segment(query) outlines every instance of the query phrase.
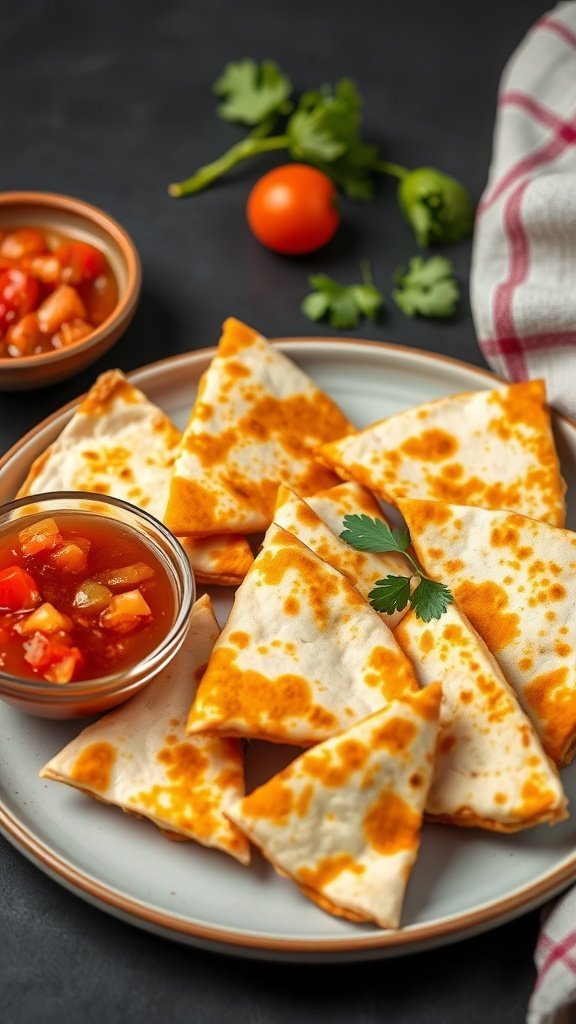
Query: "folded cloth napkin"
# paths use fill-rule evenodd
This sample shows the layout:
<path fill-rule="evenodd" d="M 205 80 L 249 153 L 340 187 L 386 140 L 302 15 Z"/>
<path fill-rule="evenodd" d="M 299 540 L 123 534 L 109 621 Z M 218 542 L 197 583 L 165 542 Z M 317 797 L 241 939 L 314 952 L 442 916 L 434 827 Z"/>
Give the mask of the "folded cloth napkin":
<path fill-rule="evenodd" d="M 488 183 L 478 209 L 474 240 L 471 279 L 471 303 L 479 344 L 488 363 L 499 373 L 514 380 L 541 377 L 546 380 L 550 402 L 559 410 L 576 417 L 576 2 L 562 3 L 535 24 L 506 66 L 500 86 L 493 152 Z"/>
<path fill-rule="evenodd" d="M 545 378 L 551 405 L 576 417 L 576 1 L 561 4 L 534 25 L 505 68 L 500 86 L 493 155 L 488 184 L 478 209 L 474 240 L 471 279 L 471 304 L 480 346 L 489 364 L 503 376 L 516 380 L 538 377 Z M 562 897 L 543 922 L 535 957 L 538 977 L 528 1010 L 527 1024 L 570 1024 L 576 1020 L 576 888 Z"/>

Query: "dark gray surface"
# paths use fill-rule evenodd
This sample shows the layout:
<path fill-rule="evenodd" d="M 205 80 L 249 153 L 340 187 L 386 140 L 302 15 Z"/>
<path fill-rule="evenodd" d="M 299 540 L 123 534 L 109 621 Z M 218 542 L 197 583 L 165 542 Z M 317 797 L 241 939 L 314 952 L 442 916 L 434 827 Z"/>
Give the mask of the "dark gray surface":
<path fill-rule="evenodd" d="M 273 161 L 255 163 L 198 198 L 179 202 L 168 199 L 164 186 L 217 155 L 237 137 L 236 129 L 216 120 L 209 87 L 225 61 L 246 56 L 277 58 L 301 89 L 348 74 L 356 79 L 365 97 L 368 131 L 385 146 L 388 157 L 408 165 L 435 164 L 463 179 L 477 200 L 487 176 L 497 83 L 505 61 L 530 25 L 547 7 L 539 0 L 463 4 L 461 0 L 384 2 L 247 0 L 50 2 L 0 0 L 0 189 L 33 188 L 65 192 L 90 200 L 115 215 L 133 235 L 143 258 L 144 290 L 136 320 L 116 348 L 81 376 L 40 393 L 0 396 L 0 453 L 43 417 L 86 388 L 100 371 L 117 365 L 127 370 L 178 352 L 215 343 L 221 320 L 230 313 L 246 319 L 270 336 L 331 333 L 321 325 L 311 325 L 298 311 L 310 271 L 323 270 L 346 281 L 356 278 L 358 259 L 370 256 L 378 283 L 388 288 L 391 273 L 417 249 L 396 208 L 392 183 L 383 186 L 373 206 L 344 205 L 344 229 L 324 252 L 302 260 L 285 260 L 260 249 L 245 227 L 244 204 L 251 182 Z M 532 955 L 538 924 L 537 912 L 476 939 L 415 957 L 347 967 L 281 967 L 215 957 L 150 936 L 93 909 L 45 877 L 0 838 L 0 1018 L 4 1024 L 165 1021 L 316 1022 L 355 1024 L 515 1024 L 522 1021 L 534 978 Z M 381 324 L 363 326 L 354 334 L 440 351 L 481 365 L 466 298 L 454 323 L 436 324 L 408 321 L 390 304 Z M 463 243 L 448 250 L 466 289 L 471 246 Z"/>

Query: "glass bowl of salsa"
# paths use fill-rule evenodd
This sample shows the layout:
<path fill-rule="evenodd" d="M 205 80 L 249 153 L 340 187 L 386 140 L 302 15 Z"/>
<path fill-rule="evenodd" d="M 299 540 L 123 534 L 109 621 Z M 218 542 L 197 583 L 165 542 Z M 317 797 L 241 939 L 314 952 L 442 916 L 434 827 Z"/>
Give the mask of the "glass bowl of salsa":
<path fill-rule="evenodd" d="M 77 373 L 111 347 L 125 331 L 134 313 L 140 293 L 141 271 L 137 250 L 125 230 L 105 212 L 79 199 L 50 193 L 28 192 L 0 192 L 0 390 L 36 388 L 56 382 Z"/>
<path fill-rule="evenodd" d="M 195 584 L 188 558 L 178 541 L 163 525 L 145 511 L 113 497 L 83 492 L 58 492 L 14 501 L 0 507 L 0 698 L 24 711 L 41 717 L 60 718 L 82 717 L 105 711 L 132 696 L 168 665 L 184 641 L 195 596 Z"/>

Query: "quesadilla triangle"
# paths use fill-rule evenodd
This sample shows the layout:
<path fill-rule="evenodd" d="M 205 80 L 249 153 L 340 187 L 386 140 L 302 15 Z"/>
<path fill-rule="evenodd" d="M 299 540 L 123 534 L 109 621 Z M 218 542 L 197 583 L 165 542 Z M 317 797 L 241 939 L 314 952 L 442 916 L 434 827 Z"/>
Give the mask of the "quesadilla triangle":
<path fill-rule="evenodd" d="M 298 757 L 290 766 L 226 812 L 233 822 L 255 843 L 280 874 L 287 875 L 300 886 L 304 894 L 328 912 L 355 921 L 373 921 L 385 928 L 398 927 L 405 890 L 418 851 L 423 809 L 432 774 L 441 692 L 440 686 L 433 685 L 393 703 L 344 732 Z"/>
<path fill-rule="evenodd" d="M 201 538 L 180 537 L 179 539 L 188 556 L 197 583 L 224 586 L 237 586 L 242 582 L 254 560 L 251 548 L 246 538 L 239 535 L 230 534 Z"/>
<path fill-rule="evenodd" d="M 238 741 L 216 737 L 185 737 L 184 727 L 191 698 L 219 632 L 209 599 L 205 595 L 194 606 L 189 631 L 184 646 L 165 670 L 129 701 L 89 726 L 48 762 L 40 772 L 40 776 L 73 786 L 106 803 L 113 804 L 130 813 L 150 819 L 168 838 L 190 840 L 224 851 L 244 864 L 249 863 L 249 847 L 244 837 L 227 819 L 224 812 L 244 794 L 243 756 Z"/>
<path fill-rule="evenodd" d="M 399 504 L 410 530 L 413 544 L 424 570 L 449 584 L 457 603 L 490 650 L 535 727 L 547 754 L 559 765 L 570 763 L 576 750 L 576 618 L 574 614 L 576 595 L 576 534 L 515 514 L 469 507 L 408 499 Z"/>
<path fill-rule="evenodd" d="M 395 505 L 402 499 L 411 497 L 514 511 L 562 527 L 565 521 L 565 484 L 561 476 L 546 401 L 545 384 L 541 379 L 502 387 L 496 390 L 467 393 L 436 400 L 396 414 L 356 434 L 324 445 L 318 456 L 342 477 L 363 483 L 383 499 Z"/>
<path fill-rule="evenodd" d="M 512 832 L 546 822 L 553 823 L 566 818 L 566 800 L 557 771 L 544 752 L 534 729 L 486 646 L 455 605 L 451 604 L 440 619 L 425 623 L 410 611 L 395 632 L 396 638 L 413 663 L 420 682 L 424 687 L 438 680 L 442 686 L 440 725 L 433 778 L 426 802 L 427 815 L 443 822 L 504 832 Z"/>
<path fill-rule="evenodd" d="M 411 576 L 413 571 L 406 559 L 399 553 L 379 554 L 354 550 L 338 536 L 344 528 L 343 520 L 351 506 L 357 513 L 366 512 L 373 518 L 385 519 L 375 499 L 363 488 L 350 482 L 322 492 L 318 495 L 303 499 L 284 484 L 279 489 L 273 521 L 297 537 L 321 558 L 345 576 L 367 600 L 377 581 L 389 574 Z M 405 610 L 390 614 L 382 613 L 382 617 L 389 627 L 393 628 L 405 614 Z"/>
<path fill-rule="evenodd" d="M 202 679 L 188 718 L 188 734 L 208 732 L 307 746 L 322 741 L 386 705 L 390 700 L 419 688 L 412 667 L 382 619 L 344 576 L 326 563 L 286 530 L 274 525 L 269 528 L 263 546 L 236 595 L 234 605 Z"/>
<path fill-rule="evenodd" d="M 337 483 L 338 478 L 317 461 L 312 449 L 354 429 L 334 402 L 296 365 L 255 331 L 231 317 L 225 321 L 217 352 L 202 379 L 197 398 L 177 456 L 165 521 L 169 528 L 178 535 L 200 536 L 228 532 L 254 533 L 266 529 L 271 522 L 279 482 L 287 482 L 304 496 Z"/>
<path fill-rule="evenodd" d="M 124 377 L 121 371 L 113 370 L 100 375 L 56 441 L 36 459 L 19 493 L 19 497 L 61 490 L 91 491 L 123 499 L 145 510 L 162 520 L 168 499 L 169 487 L 181 434 L 166 415 Z M 187 552 L 198 582 L 217 584 L 237 583 L 243 578 L 253 559 L 251 550 L 245 538 L 227 535 L 195 546 L 191 541 L 187 545 Z"/>

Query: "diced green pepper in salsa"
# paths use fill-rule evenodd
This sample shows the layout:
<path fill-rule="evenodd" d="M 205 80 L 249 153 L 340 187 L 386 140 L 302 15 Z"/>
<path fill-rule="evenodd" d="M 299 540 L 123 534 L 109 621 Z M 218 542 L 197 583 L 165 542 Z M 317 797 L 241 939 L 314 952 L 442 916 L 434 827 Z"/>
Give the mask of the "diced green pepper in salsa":
<path fill-rule="evenodd" d="M 12 524 L 0 534 L 0 670 L 15 676 L 62 684 L 102 677 L 130 668 L 148 655 L 162 640 L 173 622 L 175 606 L 172 584 L 164 567 L 150 547 L 134 532 L 110 517 L 67 513 L 53 517 L 37 518 L 28 525 Z"/>

